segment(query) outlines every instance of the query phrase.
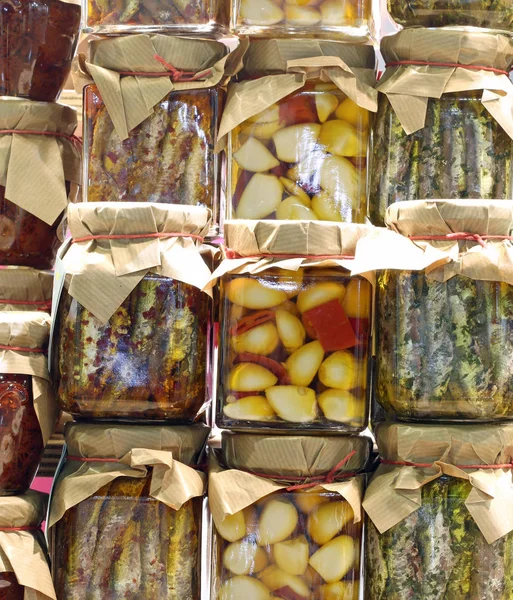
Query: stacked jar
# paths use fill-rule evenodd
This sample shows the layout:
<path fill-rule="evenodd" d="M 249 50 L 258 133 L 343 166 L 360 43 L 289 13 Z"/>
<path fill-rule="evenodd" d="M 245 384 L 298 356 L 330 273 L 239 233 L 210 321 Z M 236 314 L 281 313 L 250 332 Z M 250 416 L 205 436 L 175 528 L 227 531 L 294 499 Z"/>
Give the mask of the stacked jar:
<path fill-rule="evenodd" d="M 40 464 L 45 447 L 56 426 L 59 412 L 50 378 L 46 356 L 49 340 L 53 269 L 57 248 L 64 235 L 63 220 L 68 203 L 76 199 L 80 182 L 80 140 L 74 136 L 78 120 L 75 110 L 57 102 L 70 72 L 80 28 L 80 2 L 72 0 L 36 0 L 32 2 L 0 2 L 0 182 L 0 445 L 1 449 L 0 498 L 0 542 L 2 553 L 0 568 L 2 596 L 9 600 L 32 597 L 56 599 L 49 568 L 46 545 L 40 527 L 44 519 L 47 501 L 45 495 L 29 490 Z"/>
<path fill-rule="evenodd" d="M 219 314 L 216 425 L 223 430 L 220 449 L 210 457 L 209 501 L 214 521 L 210 597 L 222 600 L 249 598 L 358 598 L 362 590 L 362 500 L 370 454 L 370 439 L 361 433 L 367 428 L 369 408 L 369 366 L 371 342 L 372 286 L 365 278 L 351 276 L 350 271 L 357 240 L 371 231 L 365 222 L 367 153 L 371 112 L 376 110 L 375 55 L 371 46 L 305 38 L 344 34 L 343 23 L 352 26 L 348 2 L 297 4 L 241 1 L 231 21 L 236 30 L 260 37 L 276 38 L 251 40 L 238 81 L 231 84 L 220 127 L 220 146 L 226 148 L 227 185 L 223 259 L 210 281 L 218 286 Z M 283 39 L 292 34 L 303 35 L 305 39 Z"/>
<path fill-rule="evenodd" d="M 373 393 L 380 410 L 375 413 L 375 421 L 388 421 L 377 425 L 377 441 L 382 463 L 371 482 L 363 505 L 369 517 L 366 566 L 368 596 L 374 598 L 406 597 L 412 592 L 420 597 L 456 597 L 460 594 L 475 597 L 507 598 L 510 593 L 509 567 L 500 561 L 510 553 L 510 520 L 499 510 L 513 485 L 509 437 L 513 410 L 512 377 L 513 351 L 510 342 L 513 247 L 510 234 L 513 223 L 513 201 L 465 200 L 401 201 L 390 206 L 386 213 L 387 229 L 379 229 L 357 249 L 354 271 L 376 272 L 376 363 Z M 490 493 L 489 500 L 484 501 L 485 487 Z"/>

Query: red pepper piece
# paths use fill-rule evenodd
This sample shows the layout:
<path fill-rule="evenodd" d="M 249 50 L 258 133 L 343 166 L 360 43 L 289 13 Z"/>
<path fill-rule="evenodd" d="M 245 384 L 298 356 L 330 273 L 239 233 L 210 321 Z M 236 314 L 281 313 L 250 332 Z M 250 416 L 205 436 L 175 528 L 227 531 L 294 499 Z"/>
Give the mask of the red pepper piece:
<path fill-rule="evenodd" d="M 279 109 L 280 121 L 288 126 L 306 123 L 318 123 L 318 118 L 313 98 L 313 96 L 304 94 L 294 96 L 290 97 L 281 104 Z"/>
<path fill-rule="evenodd" d="M 256 327 L 274 319 L 275 317 L 275 312 L 271 310 L 262 310 L 260 311 L 254 312 L 238 320 L 237 323 L 230 328 L 230 335 L 235 336 L 242 334 Z"/>
<path fill-rule="evenodd" d="M 305 313 L 304 312 L 301 316 L 301 320 L 302 322 L 308 337 L 315 340 L 317 339 L 317 334 L 312 324 Z"/>
<path fill-rule="evenodd" d="M 285 600 L 306 600 L 306 597 L 302 596 L 293 590 L 288 586 L 284 586 L 273 591 L 272 594 L 275 597 L 281 598 Z"/>
<path fill-rule="evenodd" d="M 247 352 L 238 354 L 234 361 L 235 364 L 243 362 L 248 362 L 258 364 L 272 372 L 278 379 L 278 383 L 281 385 L 290 385 L 291 383 L 290 378 L 285 368 L 281 364 L 274 360 L 267 357 Z"/>
<path fill-rule="evenodd" d="M 356 346 L 358 341 L 351 323 L 338 299 L 335 299 L 330 301 L 305 312 L 304 316 L 311 325 L 325 352 L 342 350 Z"/>

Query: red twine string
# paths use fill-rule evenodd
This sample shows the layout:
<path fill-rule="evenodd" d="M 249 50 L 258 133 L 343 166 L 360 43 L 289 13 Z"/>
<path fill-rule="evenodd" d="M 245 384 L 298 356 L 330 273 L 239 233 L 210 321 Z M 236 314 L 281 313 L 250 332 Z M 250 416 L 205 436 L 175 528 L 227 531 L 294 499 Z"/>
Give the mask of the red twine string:
<path fill-rule="evenodd" d="M 386 67 L 401 66 L 405 65 L 424 66 L 443 67 L 456 68 L 460 68 L 472 70 L 487 71 L 508 76 L 510 72 L 492 67 L 471 65 L 465 65 L 457 63 L 435 62 L 415 60 L 400 60 L 386 63 Z"/>
<path fill-rule="evenodd" d="M 19 527 L 0 527 L 0 532 L 4 532 L 23 531 L 35 531 L 39 530 L 39 527 L 35 526 L 21 526 Z"/>
<path fill-rule="evenodd" d="M 357 475 L 353 473 L 337 474 L 337 471 L 341 468 L 357 453 L 354 449 L 334 467 L 329 473 L 317 476 L 308 477 L 290 476 L 285 477 L 287 480 L 306 481 L 305 483 L 291 486 L 286 488 L 286 491 L 293 491 L 312 488 L 324 484 L 331 484 L 343 479 Z M 275 480 L 279 478 L 275 475 L 264 474 L 251 471 L 249 474 L 266 479 L 271 479 Z"/>
<path fill-rule="evenodd" d="M 452 240 L 473 241 L 480 244 L 482 247 L 486 247 L 486 240 L 506 240 L 513 241 L 513 236 L 502 235 L 476 234 L 465 232 L 457 232 L 444 235 L 434 236 L 409 236 L 409 239 L 413 241 L 443 241 Z"/>
<path fill-rule="evenodd" d="M 0 345 L 0 350 L 7 350 L 23 352 L 36 353 L 43 353 L 44 351 L 43 349 L 39 348 L 18 347 L 6 345 Z"/>
<path fill-rule="evenodd" d="M 4 130 L 0 130 L 0 135 L 6 134 L 29 135 L 38 135 L 54 137 L 61 138 L 65 139 L 69 141 L 80 151 L 82 147 L 82 140 L 78 137 L 74 135 L 68 135 L 63 133 L 46 131 L 30 130 L 6 129 Z"/>
<path fill-rule="evenodd" d="M 408 466 L 420 468 L 436 468 L 436 466 L 431 463 L 417 463 L 405 461 L 396 461 L 381 459 L 381 463 L 387 465 Z M 511 463 L 488 465 L 452 465 L 461 469 L 502 469 L 513 468 L 513 460 Z"/>
<path fill-rule="evenodd" d="M 271 254 L 249 255 L 245 255 L 243 256 L 228 248 L 223 247 L 226 257 L 230 259 L 250 258 L 251 259 L 256 258 L 263 259 L 261 258 L 284 259 L 308 259 L 331 260 L 329 259 L 338 260 L 354 260 L 354 256 L 344 255 L 322 255 L 300 254 Z"/>
<path fill-rule="evenodd" d="M 71 243 L 77 243 L 103 239 L 112 240 L 146 239 L 147 238 L 151 239 L 156 238 L 171 238 L 175 237 L 190 238 L 196 239 L 203 242 L 204 238 L 201 236 L 195 234 L 177 233 L 150 233 L 146 234 L 129 234 L 107 235 L 93 235 L 73 239 Z"/>
<path fill-rule="evenodd" d="M 28 301 L 16 300 L 0 299 L 0 304 L 15 305 L 39 306 L 46 308 L 51 308 L 51 301 Z"/>
<path fill-rule="evenodd" d="M 212 70 L 208 69 L 198 73 L 191 71 L 185 71 L 179 70 L 174 67 L 157 54 L 155 54 L 154 58 L 165 67 L 166 71 L 160 72 L 147 72 L 125 71 L 120 71 L 119 74 L 125 76 L 148 77 L 170 77 L 172 81 L 191 82 L 196 81 L 211 74 Z"/>

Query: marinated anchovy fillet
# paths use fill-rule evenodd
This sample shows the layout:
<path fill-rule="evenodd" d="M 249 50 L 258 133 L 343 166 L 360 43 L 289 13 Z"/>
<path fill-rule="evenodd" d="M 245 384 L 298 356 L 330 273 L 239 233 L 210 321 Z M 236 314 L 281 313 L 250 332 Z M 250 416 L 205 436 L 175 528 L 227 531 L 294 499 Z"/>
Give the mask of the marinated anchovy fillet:
<path fill-rule="evenodd" d="M 482 27 L 503 29 L 510 30 L 513 24 L 513 3 L 509 0 L 410 0 L 406 3 L 402 0 L 388 0 L 388 10 L 397 23 L 406 27 L 416 26 L 433 27 L 440 27 L 452 25 Z"/>
<path fill-rule="evenodd" d="M 85 103 L 88 116 L 87 123 L 88 146 L 87 199 L 92 202 L 109 201 L 150 202 L 189 205 L 202 205 L 214 209 L 217 197 L 218 173 L 218 159 L 214 152 L 214 143 L 218 114 L 218 89 L 174 91 L 156 106 L 152 115 L 132 131 L 127 139 L 122 141 L 115 130 L 110 116 L 95 86 L 88 86 L 85 95 Z"/>
<path fill-rule="evenodd" d="M 154 25 L 197 25 L 208 24 L 210 20 L 216 17 L 218 9 L 218 0 L 88 0 L 88 12 L 87 21 L 89 26 L 104 25 L 131 25 L 135 26 Z"/>
<path fill-rule="evenodd" d="M 383 225 L 386 210 L 392 203 L 411 200 L 448 199 L 512 199 L 511 168 L 513 141 L 486 110 L 476 92 L 467 92 L 464 98 L 447 93 L 439 99 L 428 99 L 425 127 L 414 133 L 407 135 L 386 97 L 381 95 L 374 127 L 372 158 L 369 186 L 369 215 L 374 225 Z"/>
<path fill-rule="evenodd" d="M 444 476 L 422 487 L 422 506 L 416 511 L 383 534 L 379 533 L 372 522 L 368 522 L 366 540 L 366 596 L 375 600 L 511 600 L 513 591 L 509 569 L 513 550 L 513 534 L 508 534 L 492 544 L 488 544 L 465 506 L 465 501 L 471 490 L 471 485 L 468 481 Z M 382 569 L 385 561 L 388 568 Z"/>
<path fill-rule="evenodd" d="M 98 418 L 194 419 L 205 401 L 207 352 L 210 311 L 210 298 L 195 287 L 155 275 L 146 275 L 106 324 L 102 325 L 94 316 L 64 291 L 61 301 L 56 335 L 55 369 L 59 401 L 65 409 L 73 414 Z"/>
<path fill-rule="evenodd" d="M 56 526 L 55 586 L 58 600 L 139 600 L 146 598 L 177 600 L 199 600 L 199 584 L 197 574 L 199 562 L 199 513 L 193 500 L 176 511 L 149 497 L 150 478 L 135 479 L 122 477 L 102 488 L 92 497 L 71 508 Z M 87 538 L 86 546 L 81 542 Z"/>
<path fill-rule="evenodd" d="M 459 275 L 444 283 L 429 279 L 424 273 L 385 271 L 378 276 L 377 334 L 377 399 L 386 411 L 405 419 L 477 419 L 482 421 L 509 418 L 513 415 L 513 341 L 511 327 L 513 312 L 513 287 L 506 284 L 473 280 Z"/>

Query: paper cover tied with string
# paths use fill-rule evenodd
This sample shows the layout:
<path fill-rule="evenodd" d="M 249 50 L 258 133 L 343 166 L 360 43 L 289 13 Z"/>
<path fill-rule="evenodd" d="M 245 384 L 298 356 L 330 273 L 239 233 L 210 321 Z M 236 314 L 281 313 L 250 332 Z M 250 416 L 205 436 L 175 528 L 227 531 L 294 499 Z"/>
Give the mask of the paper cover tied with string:
<path fill-rule="evenodd" d="M 513 417 L 513 346 L 511 329 L 513 300 L 513 250 L 511 232 L 513 221 L 513 202 L 468 200 L 456 201 L 399 202 L 388 209 L 387 220 L 390 230 L 376 229 L 358 245 L 352 272 L 377 270 L 376 344 L 377 350 L 376 381 L 376 397 L 390 417 L 426 420 L 455 419 L 459 421 L 486 421 L 507 419 Z"/>
<path fill-rule="evenodd" d="M 382 40 L 381 48 L 387 67 L 377 86 L 380 96 L 378 113 L 373 128 L 372 167 L 370 171 L 369 208 L 370 218 L 375 225 L 382 225 L 387 207 L 394 202 L 440 198 L 453 199 L 513 199 L 510 174 L 513 148 L 513 85 L 508 77 L 513 59 L 513 41 L 509 36 L 492 33 L 445 30 L 408 29 Z"/>
<path fill-rule="evenodd" d="M 51 304 L 53 280 L 53 273 L 49 271 L 41 271 L 26 267 L 5 267 L 0 269 L 0 311 L 20 311 L 24 310 L 31 311 L 40 310 L 44 312 L 50 312 Z"/>
<path fill-rule="evenodd" d="M 41 524 L 45 516 L 47 501 L 47 495 L 31 490 L 24 495 L 0 497 L 0 588 L 6 598 L 14 598 L 22 600 L 57 600 L 51 576 L 47 553 L 46 543 L 41 528 Z"/>
<path fill-rule="evenodd" d="M 56 480 L 49 513 L 50 543 L 56 589 L 59 598 L 81 597 L 97 594 L 106 598 L 113 588 L 118 591 L 113 597 L 119 599 L 126 597 L 148 598 L 151 591 L 158 598 L 172 597 L 199 598 L 200 583 L 201 510 L 205 488 L 206 478 L 199 468 L 209 431 L 207 427 L 172 427 L 86 424 L 67 424 L 65 431 L 67 453 L 63 469 Z"/>
<path fill-rule="evenodd" d="M 0 221 L 2 233 L 2 243 L 0 247 L 0 265 L 21 265 L 44 269 L 51 269 L 59 241 L 57 232 L 60 221 L 69 201 L 75 199 L 80 181 L 80 143 L 73 135 L 77 125 L 77 115 L 74 109 L 60 104 L 39 102 L 3 97 L 0 101 L 0 198 L 4 206 Z"/>
<path fill-rule="evenodd" d="M 360 557 L 362 538 L 362 516 L 361 505 L 364 477 L 358 474 L 367 466 L 372 443 L 368 437 L 291 436 L 247 434 L 232 434 L 223 432 L 221 452 L 211 459 L 209 478 L 209 501 L 215 525 L 212 597 L 240 598 L 243 591 L 285 597 L 321 597 L 329 592 L 358 597 Z"/>
<path fill-rule="evenodd" d="M 53 343 L 53 369 L 60 405 L 73 414 L 98 418 L 165 419 L 190 422 L 202 411 L 206 398 L 206 376 L 211 318 L 211 296 L 201 290 L 210 278 L 211 247 L 202 244 L 202 240 L 209 228 L 209 211 L 205 208 L 142 203 L 87 203 L 72 205 L 67 215 L 72 238 L 59 266 L 59 276 L 56 280 L 56 297 L 60 281 L 64 283 L 54 328 Z"/>
<path fill-rule="evenodd" d="M 511 569 L 513 542 L 513 523 L 510 508 L 513 491 L 512 472 L 512 428 L 510 424 L 487 426 L 457 426 L 392 424 L 380 424 L 375 432 L 382 462 L 367 488 L 363 506 L 369 518 L 366 547 L 366 598 L 385 599 L 391 594 L 400 597 L 407 593 L 419 598 L 454 598 L 463 593 L 469 597 L 482 598 L 507 598 L 512 590 Z"/>
<path fill-rule="evenodd" d="M 365 222 L 366 186 L 366 162 L 370 115 L 377 110 L 377 94 L 375 90 L 375 53 L 371 46 L 352 46 L 335 42 L 275 39 L 254 41 L 250 44 L 238 82 L 230 84 L 219 132 L 220 146 L 227 145 L 229 168 L 228 218 L 247 219 L 312 219 L 361 223 Z"/>
<path fill-rule="evenodd" d="M 38 468 L 45 446 L 53 432 L 58 419 L 59 412 L 53 388 L 51 384 L 45 352 L 47 348 L 50 329 L 50 316 L 42 312 L 13 312 L 1 311 L 0 316 L 0 406 L 2 413 L 2 426 L 0 436 L 0 446 L 2 450 L 2 468 L 0 474 L 0 495 L 23 494 L 31 485 Z"/>
<path fill-rule="evenodd" d="M 220 281 L 220 351 L 218 386 L 218 424 L 225 428 L 244 429 L 263 428 L 318 431 L 363 431 L 367 425 L 368 413 L 367 373 L 370 344 L 372 285 L 362 277 L 351 277 L 349 272 L 357 241 L 371 230 L 368 226 L 310 221 L 227 221 L 225 225 L 226 244 L 225 258 L 213 274 L 209 284 Z"/>

